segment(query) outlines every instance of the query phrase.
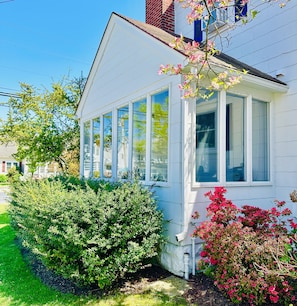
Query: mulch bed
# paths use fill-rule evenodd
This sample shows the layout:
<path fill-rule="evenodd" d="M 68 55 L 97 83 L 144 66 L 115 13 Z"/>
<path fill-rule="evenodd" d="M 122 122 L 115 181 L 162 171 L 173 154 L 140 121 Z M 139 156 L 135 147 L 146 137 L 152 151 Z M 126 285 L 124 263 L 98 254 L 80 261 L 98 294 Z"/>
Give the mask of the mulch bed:
<path fill-rule="evenodd" d="M 35 275 L 46 285 L 63 293 L 71 293 L 77 295 L 93 295 L 99 297 L 114 292 L 115 290 L 119 290 L 124 293 L 129 294 L 137 293 L 141 292 L 143 284 L 142 280 L 145 279 L 146 282 L 152 282 L 163 279 L 172 275 L 171 273 L 157 266 L 149 266 L 135 274 L 130 274 L 123 280 L 116 284 L 110 292 L 104 292 L 96 287 L 79 287 L 71 281 L 66 279 L 52 271 L 48 270 L 37 257 L 28 250 L 21 247 L 23 257 Z M 210 306 L 234 306 L 234 304 L 220 292 L 214 284 L 213 280 L 199 272 L 196 276 L 192 276 L 189 282 L 190 288 L 184 293 L 183 297 L 188 301 L 189 305 Z M 246 306 L 249 304 L 236 304 L 242 306 Z M 283 306 L 280 304 L 271 304 L 275 306 Z M 267 306 L 270 304 L 265 304 Z"/>

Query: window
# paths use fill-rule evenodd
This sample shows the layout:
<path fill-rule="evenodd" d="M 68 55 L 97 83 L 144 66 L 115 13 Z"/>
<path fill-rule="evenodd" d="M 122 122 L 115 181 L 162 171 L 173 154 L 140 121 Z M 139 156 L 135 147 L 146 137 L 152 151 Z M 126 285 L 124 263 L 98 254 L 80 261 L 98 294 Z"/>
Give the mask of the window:
<path fill-rule="evenodd" d="M 233 4 L 231 1 L 227 7 L 219 7 L 215 6 L 211 11 L 211 16 L 209 17 L 207 13 L 202 20 L 195 20 L 194 25 L 194 40 L 199 42 L 203 41 L 203 32 L 208 27 L 209 33 L 217 31 L 221 27 L 231 22 L 237 22 L 241 20 L 247 16 L 248 10 L 247 4 L 242 4 L 242 0 L 234 0 Z"/>
<path fill-rule="evenodd" d="M 146 170 L 146 120 L 147 104 L 146 99 L 143 99 L 134 103 L 133 104 L 133 122 L 132 120 L 133 128 L 132 136 L 133 134 L 132 156 L 132 168 L 133 174 L 137 176 L 141 180 L 145 180 Z"/>
<path fill-rule="evenodd" d="M 83 167 L 84 169 L 83 176 L 87 178 L 90 176 L 90 162 L 91 164 L 90 155 L 91 157 L 90 148 L 90 121 L 88 121 L 84 123 L 83 130 Z"/>
<path fill-rule="evenodd" d="M 208 31 L 210 32 L 214 31 L 223 26 L 228 22 L 228 8 L 216 7 L 215 7 L 211 10 L 210 14 L 211 13 L 209 17 L 208 14 L 205 16 L 204 17 L 202 25 L 203 26 L 203 30 L 206 30 L 208 27 Z"/>
<path fill-rule="evenodd" d="M 269 122 L 268 118 L 269 108 L 269 104 L 255 99 L 253 100 L 252 109 L 253 118 L 252 125 L 252 141 L 253 139 L 252 148 L 252 164 L 253 166 L 252 171 L 252 175 L 253 181 L 269 181 L 270 177 L 269 170 L 269 133 L 268 135 L 269 127 Z"/>
<path fill-rule="evenodd" d="M 150 181 L 167 181 L 168 163 L 168 90 L 160 93 L 156 94 L 151 97 L 151 108 L 152 112 L 151 121 L 151 134 L 150 141 L 151 139 L 150 154 Z"/>
<path fill-rule="evenodd" d="M 97 178 L 100 177 L 100 142 L 101 144 L 100 137 L 100 132 L 101 134 L 100 127 L 100 117 L 99 117 L 93 120 L 93 131 L 92 135 L 93 139 L 92 144 L 93 142 L 93 177 Z"/>
<path fill-rule="evenodd" d="M 140 99 L 84 123 L 83 130 L 83 141 L 84 151 L 83 172 L 86 177 L 92 176 L 96 178 L 107 178 L 116 177 L 120 179 L 128 179 L 130 174 L 143 181 L 151 181 L 166 182 L 168 178 L 168 126 L 169 94 L 169 90 L 163 90 Z"/>
<path fill-rule="evenodd" d="M 112 176 L 112 112 L 109 113 L 104 115 L 103 118 L 103 176 L 106 178 L 111 178 Z"/>
<path fill-rule="evenodd" d="M 196 163 L 195 174 L 196 182 L 248 182 L 266 182 L 270 180 L 269 125 L 269 103 L 229 93 L 223 92 L 219 94 L 215 92 L 209 99 L 205 100 L 201 98 L 196 101 L 196 140 L 195 153 Z M 251 156 L 246 156 L 249 151 Z M 246 136 L 249 135 L 249 142 Z"/>
<path fill-rule="evenodd" d="M 6 162 L 6 171 L 8 172 L 11 168 L 15 167 L 17 170 L 18 164 L 17 162 Z"/>
<path fill-rule="evenodd" d="M 129 169 L 128 168 L 128 151 L 129 153 L 128 130 L 129 108 L 130 107 L 126 106 L 117 110 L 117 116 L 118 120 L 117 129 L 117 173 L 118 178 L 128 178 Z"/>
<path fill-rule="evenodd" d="M 218 156 L 218 143 L 217 138 L 218 132 L 218 122 L 217 118 L 218 110 L 218 95 L 216 92 L 210 99 L 206 100 L 202 99 L 198 99 L 196 105 L 196 182 L 214 182 L 218 180 L 218 164 L 217 160 Z"/>
<path fill-rule="evenodd" d="M 226 181 L 245 181 L 245 171 L 244 167 L 245 155 L 245 137 L 246 133 L 245 128 L 245 98 L 235 95 L 227 94 L 226 115 Z"/>

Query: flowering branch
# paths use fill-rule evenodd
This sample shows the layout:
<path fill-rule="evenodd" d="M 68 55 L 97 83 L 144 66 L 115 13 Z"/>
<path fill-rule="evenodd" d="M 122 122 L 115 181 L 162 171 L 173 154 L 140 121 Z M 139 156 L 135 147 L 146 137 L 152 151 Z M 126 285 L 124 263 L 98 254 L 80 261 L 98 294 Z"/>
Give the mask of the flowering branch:
<path fill-rule="evenodd" d="M 215 90 L 226 90 L 240 82 L 243 74 L 247 73 L 247 71 L 240 71 L 229 65 L 224 65 L 214 57 L 221 52 L 215 48 L 215 43 L 209 39 L 210 27 L 215 17 L 213 15 L 214 10 L 226 11 L 230 7 L 236 7 L 240 16 L 244 8 L 251 0 L 174 0 L 181 4 L 184 9 L 189 9 L 190 13 L 187 16 L 188 23 L 191 24 L 197 20 L 201 20 L 204 25 L 205 38 L 202 44 L 195 41 L 190 41 L 182 36 L 176 38 L 169 46 L 184 53 L 187 57 L 187 63 L 184 67 L 180 64 L 175 66 L 171 64 L 161 65 L 159 70 L 159 74 L 177 75 L 183 75 L 183 82 L 179 86 L 183 94 L 183 99 L 194 98 L 198 96 L 206 97 L 200 93 L 200 89 L 205 88 L 211 92 Z M 257 15 L 257 10 L 250 10 L 246 17 L 237 16 L 235 17 L 242 19 L 242 23 L 246 23 Z M 268 3 L 272 1 L 278 3 L 280 7 L 284 7 L 289 0 L 263 0 Z"/>

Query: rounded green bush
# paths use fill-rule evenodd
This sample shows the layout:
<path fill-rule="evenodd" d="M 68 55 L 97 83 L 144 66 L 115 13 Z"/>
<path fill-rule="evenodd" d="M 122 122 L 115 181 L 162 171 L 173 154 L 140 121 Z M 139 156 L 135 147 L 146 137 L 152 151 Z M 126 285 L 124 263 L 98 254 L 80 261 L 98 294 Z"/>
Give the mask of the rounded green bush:
<path fill-rule="evenodd" d="M 11 209 L 12 224 L 15 228 L 24 245 L 40 256 L 46 266 L 79 284 L 96 284 L 101 288 L 105 288 L 122 278 L 128 273 L 135 272 L 141 268 L 157 255 L 158 247 L 162 239 L 162 213 L 157 210 L 156 202 L 149 190 L 136 182 L 116 183 L 113 188 L 109 182 L 106 189 L 102 181 L 97 183 L 103 185 L 99 188 L 91 188 L 87 186 L 83 188 L 77 187 L 70 190 L 60 181 L 42 181 L 24 182 L 13 186 Z"/>
<path fill-rule="evenodd" d="M 0 183 L 5 183 L 9 180 L 8 179 L 7 175 L 3 174 L 0 174 Z"/>

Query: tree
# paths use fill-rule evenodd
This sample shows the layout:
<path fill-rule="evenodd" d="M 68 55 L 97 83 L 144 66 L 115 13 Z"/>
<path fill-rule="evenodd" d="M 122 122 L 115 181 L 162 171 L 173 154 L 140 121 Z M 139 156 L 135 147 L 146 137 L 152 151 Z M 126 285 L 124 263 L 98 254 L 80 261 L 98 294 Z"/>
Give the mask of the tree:
<path fill-rule="evenodd" d="M 38 166 L 53 161 L 57 162 L 64 173 L 71 172 L 78 172 L 79 156 L 79 128 L 77 120 L 75 118 L 75 111 L 83 90 L 85 82 L 85 78 L 81 76 L 72 80 L 62 80 L 61 82 L 53 83 L 50 91 L 46 89 L 42 92 L 25 83 L 20 84 L 21 91 L 17 93 L 18 97 L 13 97 L 8 100 L 9 113 L 6 120 L 0 120 L 0 143 L 16 142 L 18 148 L 15 157 L 18 160 L 26 160 L 29 166 L 30 173 L 34 173 Z"/>
<path fill-rule="evenodd" d="M 173 48 L 183 52 L 187 57 L 187 62 L 185 66 L 181 64 L 175 65 L 169 64 L 160 66 L 159 74 L 167 74 L 174 75 L 181 74 L 183 77 L 183 84 L 180 84 L 180 88 L 183 92 L 183 98 L 193 98 L 199 96 L 206 98 L 205 91 L 200 90 L 205 87 L 211 95 L 214 90 L 226 90 L 240 82 L 243 74 L 247 73 L 247 71 L 240 71 L 230 66 L 226 65 L 219 67 L 220 72 L 214 67 L 218 65 L 215 56 L 221 52 L 215 46 L 215 42 L 209 39 L 210 27 L 218 12 L 224 13 L 227 9 L 232 7 L 235 13 L 234 17 L 244 23 L 246 23 L 255 18 L 258 13 L 257 9 L 253 9 L 247 10 L 247 5 L 252 1 L 248 0 L 177 0 L 175 1 L 181 3 L 183 7 L 189 10 L 187 19 L 190 24 L 196 21 L 200 21 L 204 26 L 205 38 L 203 42 L 190 41 L 182 36 L 176 38 L 170 45 Z M 285 6 L 290 0 L 262 0 L 263 3 L 269 3 L 273 2 L 278 3 L 281 8 Z"/>

